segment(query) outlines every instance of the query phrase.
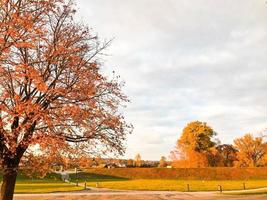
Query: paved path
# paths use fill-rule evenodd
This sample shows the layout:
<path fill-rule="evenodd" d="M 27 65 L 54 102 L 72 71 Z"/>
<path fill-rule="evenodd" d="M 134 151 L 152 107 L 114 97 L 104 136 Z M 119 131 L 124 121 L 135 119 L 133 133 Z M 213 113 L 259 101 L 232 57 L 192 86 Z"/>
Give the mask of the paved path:
<path fill-rule="evenodd" d="M 166 200 L 267 200 L 267 195 L 243 196 L 232 196 L 226 195 L 228 196 L 218 194 L 211 192 L 180 192 L 158 191 L 139 191 L 117 192 L 108 192 L 110 191 L 102 192 L 96 192 L 87 191 L 83 192 L 60 193 L 40 194 L 16 194 L 14 200 L 58 200 L 108 200 Z"/>

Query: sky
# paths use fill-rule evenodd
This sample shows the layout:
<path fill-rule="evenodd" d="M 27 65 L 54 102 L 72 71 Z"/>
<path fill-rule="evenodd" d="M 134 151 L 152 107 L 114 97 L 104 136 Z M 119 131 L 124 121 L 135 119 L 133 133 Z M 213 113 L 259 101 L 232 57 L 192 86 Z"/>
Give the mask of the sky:
<path fill-rule="evenodd" d="M 224 143 L 232 143 L 234 139 L 248 133 L 259 135 L 267 126 L 267 5 L 266 0 L 227 0 L 221 1 L 207 0 L 91 0 L 77 0 L 78 15 L 79 19 L 92 28 L 103 41 L 113 39 L 112 45 L 105 52 L 103 68 L 104 73 L 108 75 L 114 70 L 126 84 L 122 91 L 130 98 L 131 102 L 124 111 L 127 121 L 135 126 L 133 133 L 127 137 L 125 158 L 133 158 L 139 152 L 144 160 L 159 160 L 161 156 L 168 156 L 187 123 L 197 120 L 205 122 L 218 133 L 217 137 Z"/>

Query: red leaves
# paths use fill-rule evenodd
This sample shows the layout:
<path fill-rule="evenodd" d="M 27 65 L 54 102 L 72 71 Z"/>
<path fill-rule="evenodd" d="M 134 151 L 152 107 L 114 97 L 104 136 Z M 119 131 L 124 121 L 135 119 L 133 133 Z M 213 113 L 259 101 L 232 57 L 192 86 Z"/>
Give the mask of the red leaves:
<path fill-rule="evenodd" d="M 5 42 L 4 38 L 1 38 L 0 36 L 0 46 L 5 43 Z"/>
<path fill-rule="evenodd" d="M 17 65 L 15 69 L 14 78 L 18 78 L 18 79 L 22 80 L 23 83 L 26 84 L 29 82 L 31 82 L 34 84 L 38 91 L 43 92 L 47 90 L 47 86 L 45 82 L 44 83 L 43 78 L 39 71 L 34 68 L 34 67 L 24 64 L 20 65 Z"/>

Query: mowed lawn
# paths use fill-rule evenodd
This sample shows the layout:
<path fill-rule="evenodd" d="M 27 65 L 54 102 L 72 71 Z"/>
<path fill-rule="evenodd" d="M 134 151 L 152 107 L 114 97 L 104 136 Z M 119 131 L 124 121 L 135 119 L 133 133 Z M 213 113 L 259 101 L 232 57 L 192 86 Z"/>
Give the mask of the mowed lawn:
<path fill-rule="evenodd" d="M 248 189 L 260 188 L 267 187 L 267 180 L 239 180 L 187 180 L 151 179 L 130 179 L 122 178 L 114 176 L 97 174 L 90 173 L 84 172 L 76 174 L 71 174 L 70 176 L 73 182 L 77 180 L 82 183 L 87 181 L 87 185 L 93 187 L 105 188 L 123 190 L 150 190 L 155 191 L 159 190 L 170 191 L 188 191 L 188 186 L 190 191 L 217 191 L 220 185 L 223 191 L 228 190 L 226 191 L 233 190 L 244 190 L 244 182 L 245 184 L 245 188 Z"/>
<path fill-rule="evenodd" d="M 76 182 L 77 180 L 81 183 L 87 182 L 87 186 L 103 188 L 107 188 L 117 190 L 131 190 L 170 191 L 188 191 L 188 186 L 190 191 L 217 191 L 219 186 L 220 185 L 224 191 L 243 190 L 245 185 L 246 189 L 262 188 L 267 187 L 267 180 L 246 180 L 248 181 L 240 180 L 211 180 L 207 181 L 197 180 L 179 180 L 157 179 L 129 179 L 112 176 L 95 174 L 83 172 L 76 174 L 71 174 L 70 177 L 72 182 Z M 30 179 L 23 176 L 19 176 L 16 184 L 15 193 L 41 193 L 58 192 L 75 191 L 82 190 L 85 188 L 75 186 L 75 184 L 64 183 L 61 181 L 59 176 L 54 174 L 53 176 L 49 175 L 49 176 L 43 179 Z M 262 189 L 258 191 L 251 191 L 251 194 L 256 193 L 266 193 L 266 189 Z M 239 192 L 238 194 L 243 194 Z"/>
<path fill-rule="evenodd" d="M 188 183 L 189 185 L 189 191 L 214 191 L 218 190 L 219 184 L 223 190 L 243 190 L 243 185 L 244 181 L 234 180 L 236 181 L 223 180 L 225 181 L 212 181 L 190 180 L 149 180 L 142 180 L 112 181 L 106 181 L 98 183 L 98 187 L 105 188 L 125 190 L 155 190 L 178 191 L 188 191 Z M 249 189 L 267 187 L 267 180 L 253 180 L 245 182 L 247 188 L 245 189 Z M 88 182 L 87 185 L 90 186 L 95 187 L 96 183 L 92 182 Z"/>
<path fill-rule="evenodd" d="M 170 191 L 188 191 L 188 185 L 189 187 L 189 191 L 217 191 L 220 185 L 223 191 L 228 190 L 226 191 L 233 190 L 244 190 L 244 182 L 245 184 L 245 188 L 248 189 L 260 188 L 267 187 L 267 180 L 239 180 L 187 180 L 153 179 L 130 179 L 122 178 L 114 176 L 97 174 L 83 172 L 76 174 L 71 174 L 70 176 L 73 181 L 77 179 L 80 182 L 87 182 L 87 185 L 93 187 L 105 188 L 123 190 L 150 190 L 155 191 L 159 190 Z"/>
<path fill-rule="evenodd" d="M 37 183 L 29 182 L 24 182 L 22 183 L 18 182 L 17 184 L 16 182 L 15 193 L 44 193 L 57 192 L 76 191 L 84 189 L 82 187 L 78 187 L 72 184 L 56 182 L 51 183 L 47 183 L 35 182 Z"/>
<path fill-rule="evenodd" d="M 76 191 L 81 190 L 84 188 L 82 187 L 78 187 L 73 184 L 65 183 L 60 180 L 60 175 L 56 174 L 48 174 L 47 177 L 43 178 L 44 179 L 32 178 L 26 177 L 25 175 L 19 174 L 17 178 L 15 189 L 15 193 L 44 193 L 57 192 Z M 0 173 L 0 181 L 2 181 L 2 177 Z"/>

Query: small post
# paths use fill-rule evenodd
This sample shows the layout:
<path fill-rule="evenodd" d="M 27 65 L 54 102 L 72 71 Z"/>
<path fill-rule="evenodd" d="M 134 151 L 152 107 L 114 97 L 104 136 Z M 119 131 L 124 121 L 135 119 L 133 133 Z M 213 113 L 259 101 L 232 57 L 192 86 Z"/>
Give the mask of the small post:
<path fill-rule="evenodd" d="M 87 188 L 87 183 L 85 181 L 84 186 L 85 191 Z"/>
<path fill-rule="evenodd" d="M 244 181 L 243 185 L 243 189 L 246 190 L 246 185 Z"/>
<path fill-rule="evenodd" d="M 78 179 L 76 179 L 76 186 L 78 186 Z"/>
<path fill-rule="evenodd" d="M 190 192 L 190 186 L 191 185 L 187 184 L 187 191 Z"/>
<path fill-rule="evenodd" d="M 97 181 L 96 183 L 96 188 L 100 187 L 99 186 L 99 183 Z"/>
<path fill-rule="evenodd" d="M 222 192 L 222 186 L 220 185 L 218 185 L 218 189 L 220 192 L 221 194 Z"/>

